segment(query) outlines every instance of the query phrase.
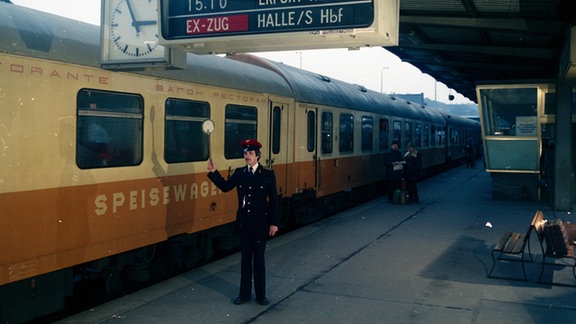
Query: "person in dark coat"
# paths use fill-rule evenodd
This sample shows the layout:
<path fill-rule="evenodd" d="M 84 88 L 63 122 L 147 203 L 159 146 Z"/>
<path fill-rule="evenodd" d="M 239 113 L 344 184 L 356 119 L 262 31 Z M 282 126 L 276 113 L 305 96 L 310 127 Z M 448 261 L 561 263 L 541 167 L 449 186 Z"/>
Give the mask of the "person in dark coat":
<path fill-rule="evenodd" d="M 473 144 L 468 143 L 465 148 L 465 159 L 467 168 L 472 168 L 475 166 L 474 159 L 474 149 L 472 145 Z"/>
<path fill-rule="evenodd" d="M 406 163 L 404 166 L 404 175 L 406 183 L 408 195 L 411 202 L 415 203 L 419 203 L 419 197 L 417 187 L 417 183 L 419 176 L 421 165 L 421 157 L 419 153 L 410 142 L 408 145 L 408 150 L 404 156 L 404 160 Z"/>
<path fill-rule="evenodd" d="M 239 305 L 251 300 L 252 282 L 252 276 L 254 280 L 254 288 L 257 302 L 262 305 L 268 305 L 269 301 L 266 296 L 265 260 L 264 255 L 267 240 L 269 236 L 274 236 L 278 230 L 279 209 L 275 173 L 271 170 L 266 169 L 259 163 L 261 143 L 250 138 L 241 142 L 246 166 L 237 168 L 229 179 L 225 180 L 217 170 L 215 165 L 211 158 L 208 162 L 209 178 L 224 193 L 237 188 L 238 204 L 235 227 L 240 238 L 241 258 L 241 278 L 239 296 L 234 300 L 234 304 Z"/>
<path fill-rule="evenodd" d="M 402 178 L 404 173 L 403 168 L 404 161 L 402 155 L 402 154 L 399 150 L 399 141 L 394 140 L 391 145 L 390 150 L 385 154 L 384 159 L 384 163 L 386 171 L 387 184 L 388 198 L 389 202 L 393 202 L 394 191 L 400 190 Z"/>

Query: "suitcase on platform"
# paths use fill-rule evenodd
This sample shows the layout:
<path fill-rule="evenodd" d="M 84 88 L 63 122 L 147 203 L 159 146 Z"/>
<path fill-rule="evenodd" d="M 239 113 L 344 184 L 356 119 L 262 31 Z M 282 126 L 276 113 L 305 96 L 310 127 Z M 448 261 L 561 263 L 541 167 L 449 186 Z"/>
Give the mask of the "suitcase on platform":
<path fill-rule="evenodd" d="M 409 197 L 407 190 L 407 186 L 406 182 L 403 178 L 401 182 L 400 190 L 395 190 L 393 196 L 393 201 L 395 204 L 399 204 L 404 205 L 402 204 L 407 204 L 410 202 Z"/>
<path fill-rule="evenodd" d="M 561 258 L 566 256 L 568 252 L 568 238 L 566 229 L 562 221 L 558 219 L 552 220 L 547 220 L 544 226 L 543 232 L 546 243 L 546 255 L 550 257 Z"/>

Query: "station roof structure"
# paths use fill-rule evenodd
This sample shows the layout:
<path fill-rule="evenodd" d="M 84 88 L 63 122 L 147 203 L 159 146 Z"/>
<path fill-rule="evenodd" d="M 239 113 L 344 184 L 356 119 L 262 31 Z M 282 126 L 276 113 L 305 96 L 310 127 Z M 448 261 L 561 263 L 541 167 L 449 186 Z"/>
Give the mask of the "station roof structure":
<path fill-rule="evenodd" d="M 440 1 L 420 0 L 400 0 L 400 26 L 399 45 L 395 47 L 386 47 L 386 49 L 451 88 L 472 100 L 476 101 L 475 87 L 477 82 L 488 81 L 497 83 L 498 81 L 556 79 L 558 74 L 558 67 L 568 27 L 576 22 L 576 0 L 444 0 Z"/>

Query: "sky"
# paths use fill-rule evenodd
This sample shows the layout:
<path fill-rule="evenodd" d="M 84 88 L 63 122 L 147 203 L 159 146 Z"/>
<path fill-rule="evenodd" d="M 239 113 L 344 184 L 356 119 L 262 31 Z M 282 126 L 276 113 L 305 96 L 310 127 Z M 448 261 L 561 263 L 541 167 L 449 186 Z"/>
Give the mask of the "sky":
<path fill-rule="evenodd" d="M 251 53 L 253 54 L 347 82 L 362 85 L 367 88 L 375 91 L 393 94 L 418 94 L 423 93 L 426 98 L 449 104 L 474 103 L 467 98 L 446 87 L 443 83 L 437 81 L 430 75 L 421 73 L 419 69 L 406 62 L 402 62 L 397 56 L 380 47 L 364 47 L 359 50 L 337 49 L 312 50 Z M 10 0 L 15 4 L 90 23 L 96 25 L 100 25 L 101 15 L 101 0 Z M 449 95 L 454 95 L 455 99 L 451 101 L 447 100 Z"/>

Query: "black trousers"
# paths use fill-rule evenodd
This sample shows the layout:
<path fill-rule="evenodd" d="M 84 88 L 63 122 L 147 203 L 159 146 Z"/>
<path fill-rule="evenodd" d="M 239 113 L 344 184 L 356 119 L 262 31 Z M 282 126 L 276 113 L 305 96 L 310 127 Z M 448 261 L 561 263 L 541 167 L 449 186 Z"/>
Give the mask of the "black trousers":
<path fill-rule="evenodd" d="M 240 239 L 241 257 L 241 277 L 239 297 L 248 301 L 251 297 L 252 283 L 252 276 L 254 279 L 254 288 L 257 299 L 261 299 L 266 297 L 266 288 L 265 259 L 264 255 L 266 244 L 266 239 L 247 234 L 243 234 Z"/>
<path fill-rule="evenodd" d="M 406 179 L 407 191 L 411 202 L 418 203 L 419 203 L 419 197 L 417 187 L 417 180 L 415 179 Z"/>
<path fill-rule="evenodd" d="M 388 189 L 387 187 L 388 194 L 388 198 L 389 202 L 392 202 L 393 200 L 394 191 L 396 190 L 400 190 L 401 189 L 401 185 L 402 179 L 400 178 L 396 178 L 398 179 L 388 179 L 387 183 Z"/>

